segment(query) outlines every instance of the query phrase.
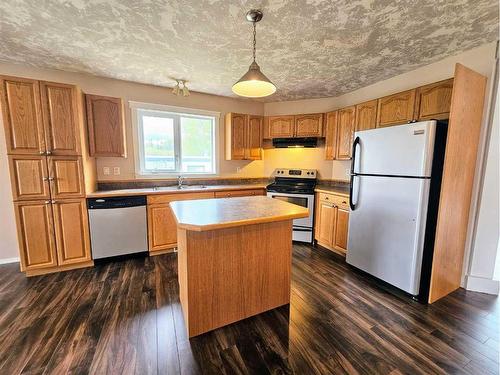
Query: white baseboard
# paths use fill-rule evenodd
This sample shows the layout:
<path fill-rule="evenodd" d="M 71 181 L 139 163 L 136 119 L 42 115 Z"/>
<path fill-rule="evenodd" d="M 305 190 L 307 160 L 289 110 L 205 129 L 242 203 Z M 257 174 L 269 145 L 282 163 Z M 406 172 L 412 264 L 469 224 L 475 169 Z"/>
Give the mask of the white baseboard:
<path fill-rule="evenodd" d="M 20 258 L 18 257 L 14 257 L 12 258 L 8 258 L 0 259 L 0 264 L 2 264 L 15 263 L 20 261 Z"/>
<path fill-rule="evenodd" d="M 500 288 L 500 282 L 497 280 L 483 278 L 472 276 L 467 276 L 466 290 L 468 290 L 485 293 L 489 294 L 498 295 Z"/>

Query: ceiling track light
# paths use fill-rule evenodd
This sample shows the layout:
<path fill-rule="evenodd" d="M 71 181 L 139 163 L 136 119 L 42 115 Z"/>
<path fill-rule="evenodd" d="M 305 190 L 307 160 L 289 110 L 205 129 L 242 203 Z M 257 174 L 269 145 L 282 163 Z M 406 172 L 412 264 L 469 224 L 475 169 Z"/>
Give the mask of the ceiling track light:
<path fill-rule="evenodd" d="M 248 72 L 243 75 L 232 87 L 232 91 L 239 96 L 254 98 L 266 97 L 272 94 L 276 91 L 276 87 L 260 70 L 260 68 L 256 61 L 256 23 L 260 21 L 263 16 L 263 12 L 257 9 L 253 9 L 247 12 L 246 17 L 247 21 L 252 22 L 253 26 L 253 61 L 249 68 Z"/>

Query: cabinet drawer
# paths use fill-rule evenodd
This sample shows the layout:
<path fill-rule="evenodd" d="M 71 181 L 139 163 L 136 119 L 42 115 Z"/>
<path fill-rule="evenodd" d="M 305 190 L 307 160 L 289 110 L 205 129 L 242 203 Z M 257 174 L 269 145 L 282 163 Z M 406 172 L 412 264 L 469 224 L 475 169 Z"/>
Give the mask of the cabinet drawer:
<path fill-rule="evenodd" d="M 344 209 L 349 210 L 349 201 L 348 197 L 333 194 L 325 193 L 319 193 L 319 200 L 322 202 L 327 202 Z"/>
<path fill-rule="evenodd" d="M 214 198 L 214 192 L 203 192 L 199 193 L 181 193 L 169 194 L 147 195 L 147 204 L 168 203 L 174 201 L 188 200 L 203 199 L 207 199 Z"/>
<path fill-rule="evenodd" d="M 253 189 L 251 190 L 237 190 L 223 191 L 215 192 L 215 198 L 223 198 L 238 197 L 253 196 L 264 195 L 264 190 L 262 189 Z"/>

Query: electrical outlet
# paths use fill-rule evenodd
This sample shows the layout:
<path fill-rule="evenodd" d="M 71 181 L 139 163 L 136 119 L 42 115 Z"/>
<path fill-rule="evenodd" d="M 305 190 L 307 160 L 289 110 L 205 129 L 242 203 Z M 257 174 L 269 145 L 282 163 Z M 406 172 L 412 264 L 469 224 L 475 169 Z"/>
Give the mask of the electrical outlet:
<path fill-rule="evenodd" d="M 116 175 L 120 175 L 120 167 L 114 167 L 113 170 L 113 174 Z"/>
<path fill-rule="evenodd" d="M 103 167 L 103 174 L 106 175 L 110 175 L 110 168 L 108 167 Z"/>
<path fill-rule="evenodd" d="M 241 167 L 237 167 L 236 170 L 237 173 L 240 173 L 242 168 Z"/>

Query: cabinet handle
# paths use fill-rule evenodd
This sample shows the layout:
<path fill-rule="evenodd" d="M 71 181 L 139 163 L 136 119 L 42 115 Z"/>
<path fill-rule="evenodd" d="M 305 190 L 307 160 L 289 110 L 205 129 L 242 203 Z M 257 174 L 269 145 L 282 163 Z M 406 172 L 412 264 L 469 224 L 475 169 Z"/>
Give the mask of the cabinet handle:
<path fill-rule="evenodd" d="M 57 203 L 56 200 L 51 200 L 51 202 L 49 203 L 53 204 Z"/>
<path fill-rule="evenodd" d="M 40 150 L 39 153 L 41 155 L 45 155 L 45 151 Z"/>
<path fill-rule="evenodd" d="M 46 153 L 46 155 L 50 155 L 53 153 L 49 150 L 47 150 Z"/>
<path fill-rule="evenodd" d="M 43 177 L 42 179 L 43 181 L 47 181 L 50 179 L 47 177 Z"/>
<path fill-rule="evenodd" d="M 48 200 L 43 203 L 45 204 L 50 204 L 50 201 Z"/>
<path fill-rule="evenodd" d="M 49 182 L 50 181 L 54 181 L 56 179 L 53 177 L 48 177 Z"/>

